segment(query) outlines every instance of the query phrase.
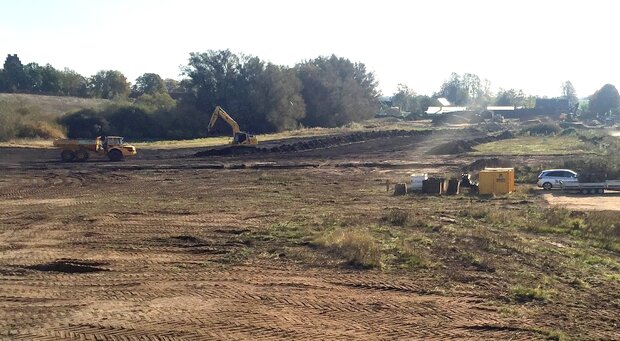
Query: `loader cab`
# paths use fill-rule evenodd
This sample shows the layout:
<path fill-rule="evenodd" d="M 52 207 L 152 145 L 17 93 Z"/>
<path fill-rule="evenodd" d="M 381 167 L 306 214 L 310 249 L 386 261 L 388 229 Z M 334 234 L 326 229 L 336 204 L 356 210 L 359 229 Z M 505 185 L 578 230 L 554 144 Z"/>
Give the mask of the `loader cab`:
<path fill-rule="evenodd" d="M 123 137 L 115 136 L 106 136 L 103 143 L 108 146 L 123 145 L 124 141 Z"/>

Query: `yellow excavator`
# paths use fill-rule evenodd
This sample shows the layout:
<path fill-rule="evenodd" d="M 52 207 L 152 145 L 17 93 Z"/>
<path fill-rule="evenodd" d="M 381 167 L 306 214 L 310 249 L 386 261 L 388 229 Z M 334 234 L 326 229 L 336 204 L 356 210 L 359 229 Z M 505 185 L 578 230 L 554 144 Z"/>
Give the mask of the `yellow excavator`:
<path fill-rule="evenodd" d="M 233 135 L 233 139 L 231 142 L 232 145 L 254 145 L 258 144 L 257 138 L 253 135 L 246 132 L 241 131 L 237 122 L 225 111 L 219 106 L 216 106 L 215 110 L 214 110 L 209 123 L 208 130 L 210 133 L 218 118 L 220 117 L 227 123 L 231 126 Z"/>

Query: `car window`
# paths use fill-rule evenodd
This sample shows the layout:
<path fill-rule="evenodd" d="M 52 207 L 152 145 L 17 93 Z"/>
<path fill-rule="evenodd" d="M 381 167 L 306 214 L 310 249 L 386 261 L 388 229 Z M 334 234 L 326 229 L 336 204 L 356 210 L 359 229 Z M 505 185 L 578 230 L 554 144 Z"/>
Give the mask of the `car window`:
<path fill-rule="evenodd" d="M 561 177 L 561 172 L 557 171 L 551 171 L 553 172 L 549 172 L 545 175 L 548 177 Z"/>
<path fill-rule="evenodd" d="M 573 173 L 566 171 L 563 172 L 563 177 L 570 178 L 571 178 L 575 175 Z"/>

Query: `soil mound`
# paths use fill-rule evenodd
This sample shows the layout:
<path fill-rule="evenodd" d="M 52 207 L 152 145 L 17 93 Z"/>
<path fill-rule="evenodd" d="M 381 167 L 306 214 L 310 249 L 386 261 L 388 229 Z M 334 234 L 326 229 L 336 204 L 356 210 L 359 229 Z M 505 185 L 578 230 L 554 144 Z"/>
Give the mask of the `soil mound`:
<path fill-rule="evenodd" d="M 505 131 L 500 134 L 495 136 L 491 135 L 486 136 L 468 140 L 456 140 L 447 142 L 434 147 L 429 150 L 427 154 L 436 155 L 452 155 L 465 153 L 473 151 L 473 147 L 477 145 L 501 140 L 513 138 L 514 134 L 509 131 Z"/>
<path fill-rule="evenodd" d="M 514 165 L 512 161 L 506 159 L 494 158 L 482 158 L 484 159 L 479 159 L 464 167 L 463 170 L 465 172 L 474 172 L 482 170 L 486 168 L 494 168 L 513 167 Z"/>
<path fill-rule="evenodd" d="M 432 155 L 445 155 L 460 154 L 473 151 L 472 145 L 469 141 L 461 140 L 452 141 L 445 143 L 441 144 L 430 149 L 428 153 Z"/>
<path fill-rule="evenodd" d="M 327 148 L 353 143 L 357 143 L 382 138 L 396 137 L 419 136 L 429 135 L 433 132 L 429 130 L 422 131 L 400 130 L 389 130 L 387 131 L 378 131 L 356 132 L 344 135 L 336 135 L 297 141 L 283 144 L 268 148 L 264 148 L 255 146 L 232 146 L 221 148 L 215 148 L 195 153 L 194 157 L 202 157 L 249 154 L 264 153 L 275 153 L 294 152 Z"/>
<path fill-rule="evenodd" d="M 87 273 L 105 271 L 109 271 L 103 268 L 97 267 L 107 263 L 74 260 L 66 259 L 62 259 L 53 262 L 28 266 L 25 268 L 29 269 L 47 272 L 75 273 Z"/>

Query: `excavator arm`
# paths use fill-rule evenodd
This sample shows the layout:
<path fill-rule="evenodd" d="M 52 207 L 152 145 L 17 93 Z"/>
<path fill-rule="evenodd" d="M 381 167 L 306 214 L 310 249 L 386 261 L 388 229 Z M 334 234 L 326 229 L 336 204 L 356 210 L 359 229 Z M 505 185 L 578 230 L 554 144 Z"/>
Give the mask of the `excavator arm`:
<path fill-rule="evenodd" d="M 253 135 L 246 132 L 241 132 L 238 123 L 219 106 L 216 107 L 211 117 L 208 129 L 209 133 L 211 131 L 217 121 L 220 117 L 230 125 L 232 129 L 232 134 L 233 138 L 231 144 L 236 145 L 256 145 L 258 142 L 257 138 Z"/>
<path fill-rule="evenodd" d="M 232 129 L 233 137 L 238 133 L 240 132 L 240 129 L 238 123 L 219 106 L 216 106 L 215 110 L 214 110 L 209 123 L 208 130 L 210 132 L 214 126 L 218 118 L 220 117 L 230 125 Z"/>

